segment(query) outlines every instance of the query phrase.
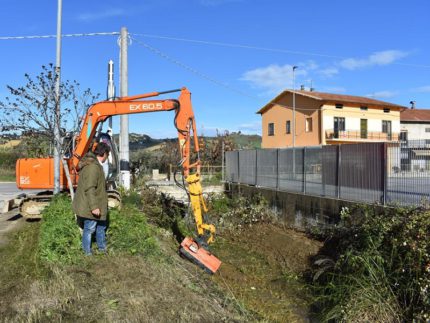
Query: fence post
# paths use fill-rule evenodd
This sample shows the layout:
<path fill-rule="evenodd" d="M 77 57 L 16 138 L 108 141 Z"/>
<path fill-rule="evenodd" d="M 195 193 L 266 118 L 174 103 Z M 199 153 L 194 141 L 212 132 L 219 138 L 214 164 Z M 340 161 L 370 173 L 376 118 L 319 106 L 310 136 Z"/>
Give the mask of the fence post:
<path fill-rule="evenodd" d="M 326 196 L 326 185 L 325 180 L 326 182 L 325 166 L 324 168 L 325 160 L 324 155 L 325 151 L 324 150 L 324 146 L 322 146 L 321 149 L 321 170 L 322 188 L 322 196 Z"/>
<path fill-rule="evenodd" d="M 306 160 L 306 147 L 304 147 L 303 150 L 303 176 L 302 174 L 303 178 L 303 193 L 306 194 L 306 166 L 305 168 Z"/>
<path fill-rule="evenodd" d="M 278 192 L 279 188 L 279 149 L 276 149 L 276 189 Z"/>
<path fill-rule="evenodd" d="M 237 177 L 237 182 L 240 186 L 240 151 L 237 151 L 237 169 L 238 169 L 237 173 L 238 179 Z"/>
<path fill-rule="evenodd" d="M 387 160 L 387 151 L 388 147 L 387 143 L 383 143 L 382 146 L 382 186 L 383 190 L 382 201 L 383 205 L 386 205 L 387 199 L 387 184 L 388 179 Z"/>
<path fill-rule="evenodd" d="M 256 149 L 255 152 L 256 152 L 255 167 L 255 178 L 254 185 L 257 186 L 257 182 L 258 176 L 257 174 L 258 170 L 258 149 Z"/>
<path fill-rule="evenodd" d="M 341 167 L 341 145 L 338 145 L 337 148 L 337 172 L 336 176 L 337 186 L 337 198 L 340 198 L 341 194 L 341 188 L 340 184 L 341 184 L 340 176 L 341 172 L 340 173 Z"/>
<path fill-rule="evenodd" d="M 221 178 L 223 184 L 225 181 L 225 144 L 223 139 L 222 144 L 222 155 L 221 160 L 222 158 L 221 173 Z"/>

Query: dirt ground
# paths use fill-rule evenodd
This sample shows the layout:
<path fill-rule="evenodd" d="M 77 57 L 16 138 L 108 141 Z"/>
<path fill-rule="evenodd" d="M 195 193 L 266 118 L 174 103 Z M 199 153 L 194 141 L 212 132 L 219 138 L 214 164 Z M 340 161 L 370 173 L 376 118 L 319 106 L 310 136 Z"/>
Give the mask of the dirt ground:
<path fill-rule="evenodd" d="M 0 322 L 22 321 L 31 322 L 49 322 L 53 321 L 74 322 L 239 322 L 309 322 L 309 304 L 308 293 L 301 277 L 308 265 L 308 257 L 318 251 L 320 243 L 312 240 L 300 233 L 270 224 L 259 224 L 243 228 L 239 231 L 222 232 L 212 250 L 224 262 L 216 275 L 210 276 L 194 265 L 178 256 L 176 240 L 169 231 L 161 231 L 158 238 L 165 256 L 160 260 L 117 254 L 91 257 L 74 266 L 43 268 L 35 257 L 40 222 L 25 223 L 16 235 L 9 238 L 10 243 L 0 248 L 2 263 L 0 270 Z"/>
<path fill-rule="evenodd" d="M 224 261 L 215 279 L 223 288 L 246 306 L 256 312 L 262 319 L 277 322 L 306 322 L 310 320 L 309 313 L 309 294 L 303 279 L 303 275 L 309 265 L 309 256 L 316 254 L 322 243 L 310 239 L 305 235 L 290 229 L 285 229 L 272 224 L 257 224 L 237 232 L 231 232 L 223 235 L 215 246 L 216 255 Z"/>

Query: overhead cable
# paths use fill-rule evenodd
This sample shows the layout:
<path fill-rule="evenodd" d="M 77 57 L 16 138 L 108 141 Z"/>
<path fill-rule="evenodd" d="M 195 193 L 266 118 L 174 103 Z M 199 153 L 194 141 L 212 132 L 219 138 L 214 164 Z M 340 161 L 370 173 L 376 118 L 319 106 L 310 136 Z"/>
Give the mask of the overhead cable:
<path fill-rule="evenodd" d="M 58 36 L 54 35 L 31 35 L 29 36 L 0 36 L 0 40 L 14 40 L 33 39 L 44 39 L 55 38 Z M 120 33 L 118 32 L 100 32 L 98 33 L 86 33 L 66 34 L 62 34 L 62 37 L 82 37 L 101 36 L 107 36 L 120 35 Z"/>
<path fill-rule="evenodd" d="M 137 43 L 161 57 L 177 65 L 194 74 L 215 84 L 223 87 L 229 90 L 252 99 L 258 99 L 252 96 L 247 93 L 240 90 L 234 88 L 223 82 L 217 80 L 195 69 L 164 53 L 158 49 L 151 46 L 143 42 L 132 37 L 133 40 Z"/>
<path fill-rule="evenodd" d="M 286 49 L 272 48 L 257 46 L 229 43 L 209 41 L 183 38 L 163 36 L 150 34 L 139 34 L 133 33 L 133 35 L 151 38 L 180 41 L 211 45 L 229 47 L 247 49 L 275 52 L 291 54 L 297 55 L 301 55 L 321 57 L 339 59 L 348 59 L 351 57 L 347 57 L 334 55 L 311 52 L 298 51 Z M 390 64 L 405 66 L 415 67 L 430 68 L 430 65 L 417 64 L 401 63 L 397 62 L 393 62 Z"/>

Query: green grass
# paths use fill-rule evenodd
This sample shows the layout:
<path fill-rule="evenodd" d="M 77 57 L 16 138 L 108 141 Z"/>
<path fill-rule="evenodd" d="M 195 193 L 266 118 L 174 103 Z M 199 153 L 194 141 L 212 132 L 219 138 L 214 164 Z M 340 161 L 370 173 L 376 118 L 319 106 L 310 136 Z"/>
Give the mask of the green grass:
<path fill-rule="evenodd" d="M 82 260 L 83 254 L 81 247 L 81 235 L 72 210 L 70 198 L 64 195 L 60 195 L 55 197 L 50 205 L 44 210 L 39 241 L 38 253 L 40 258 L 44 263 L 67 264 L 76 264 Z M 107 238 L 108 248 L 111 252 L 120 253 L 138 254 L 147 256 L 154 255 L 158 255 L 159 251 L 154 231 L 147 223 L 146 216 L 133 205 L 136 202 L 134 197 L 127 196 L 121 210 L 114 209 L 109 211 L 109 223 L 107 233 Z"/>
<path fill-rule="evenodd" d="M 16 178 L 15 173 L 15 169 L 11 168 L 0 168 L 0 181 L 9 182 L 15 182 Z"/>
<path fill-rule="evenodd" d="M 110 223 L 107 237 L 108 243 L 108 247 L 115 251 L 120 251 L 132 254 L 137 254 L 147 256 L 160 256 L 160 250 L 155 237 L 155 232 L 148 224 L 145 215 L 134 206 L 127 204 L 120 210 L 111 210 L 109 222 Z"/>
<path fill-rule="evenodd" d="M 45 208 L 42 214 L 43 220 L 42 219 L 41 231 L 39 239 L 39 255 L 43 262 L 54 263 L 69 264 L 76 263 L 82 258 L 81 243 L 81 237 L 78 225 L 76 223 L 75 217 L 72 211 L 70 197 L 63 195 L 55 196 L 49 207 Z"/>

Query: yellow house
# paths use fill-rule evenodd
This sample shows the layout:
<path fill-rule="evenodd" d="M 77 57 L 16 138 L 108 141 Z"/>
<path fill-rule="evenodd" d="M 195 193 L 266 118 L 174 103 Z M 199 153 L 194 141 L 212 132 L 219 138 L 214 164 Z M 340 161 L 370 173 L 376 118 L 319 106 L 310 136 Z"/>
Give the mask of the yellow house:
<path fill-rule="evenodd" d="M 277 148 L 324 145 L 331 144 L 366 142 L 386 142 L 397 141 L 400 131 L 400 111 L 406 107 L 390 103 L 365 97 L 334 94 L 302 90 L 298 91 L 285 90 L 259 110 L 257 113 L 262 115 L 262 148 Z"/>

